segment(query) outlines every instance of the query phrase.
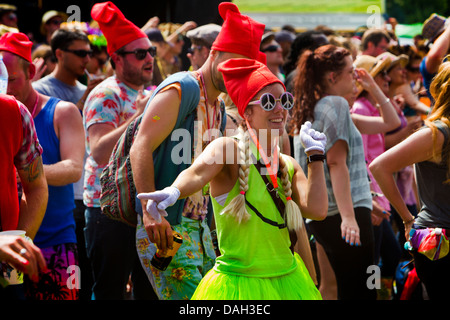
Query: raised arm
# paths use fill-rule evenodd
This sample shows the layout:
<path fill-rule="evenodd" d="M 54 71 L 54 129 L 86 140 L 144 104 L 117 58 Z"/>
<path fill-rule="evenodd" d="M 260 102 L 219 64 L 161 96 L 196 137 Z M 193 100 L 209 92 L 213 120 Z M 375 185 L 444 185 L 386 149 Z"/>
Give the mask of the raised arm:
<path fill-rule="evenodd" d="M 323 161 L 320 160 L 308 162 L 308 179 L 305 174 L 300 165 L 291 157 L 290 158 L 294 166 L 294 173 L 292 181 L 292 197 L 299 207 L 303 217 L 315 220 L 321 220 L 326 218 L 328 207 L 328 199 L 324 172 Z M 301 143 L 307 156 L 321 157 L 317 155 L 324 155 L 327 141 L 326 135 L 311 128 L 311 124 L 308 120 L 302 126 L 299 134 Z"/>
<path fill-rule="evenodd" d="M 306 178 L 305 174 L 299 164 L 292 158 L 290 159 L 294 165 L 294 173 L 292 187 L 292 198 L 297 203 L 304 218 L 315 220 L 324 220 L 327 214 L 328 204 L 328 200 L 324 174 L 323 163 L 322 161 L 315 161 L 308 164 L 308 178 Z"/>
<path fill-rule="evenodd" d="M 384 133 L 393 130 L 398 127 L 401 123 L 393 104 L 385 95 L 369 73 L 363 69 L 356 69 L 358 76 L 358 81 L 361 85 L 374 99 L 379 106 L 380 117 L 367 116 L 354 113 L 350 114 L 355 125 L 362 134 L 371 134 Z"/>
<path fill-rule="evenodd" d="M 443 59 L 448 52 L 450 48 L 450 27 L 447 26 L 446 30 L 435 40 L 426 57 L 425 65 L 428 73 L 433 74 L 437 72 L 441 64 Z"/>

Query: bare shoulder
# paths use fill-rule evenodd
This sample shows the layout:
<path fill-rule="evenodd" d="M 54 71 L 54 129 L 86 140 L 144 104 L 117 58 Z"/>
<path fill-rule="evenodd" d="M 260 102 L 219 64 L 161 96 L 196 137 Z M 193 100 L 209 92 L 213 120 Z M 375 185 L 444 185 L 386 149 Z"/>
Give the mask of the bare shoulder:
<path fill-rule="evenodd" d="M 285 160 L 287 160 L 291 162 L 294 168 L 295 173 L 299 168 L 301 168 L 299 164 L 292 156 L 284 154 L 281 155 L 283 156 Z"/>
<path fill-rule="evenodd" d="M 54 118 L 55 124 L 62 128 L 64 126 L 70 126 L 71 124 L 79 126 L 80 125 L 82 126 L 83 119 L 79 109 L 76 105 L 70 102 L 65 101 L 61 100 L 56 104 Z"/>
<path fill-rule="evenodd" d="M 66 115 L 75 115 L 75 114 L 81 117 L 82 117 L 80 110 L 75 104 L 67 101 L 61 100 L 56 104 L 55 111 L 56 112 Z"/>

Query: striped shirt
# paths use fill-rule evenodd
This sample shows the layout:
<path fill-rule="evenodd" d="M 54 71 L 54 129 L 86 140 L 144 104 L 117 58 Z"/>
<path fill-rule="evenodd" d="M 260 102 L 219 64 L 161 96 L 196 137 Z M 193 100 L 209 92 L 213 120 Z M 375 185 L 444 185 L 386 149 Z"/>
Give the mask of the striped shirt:
<path fill-rule="evenodd" d="M 365 160 L 363 141 L 360 133 L 354 124 L 350 115 L 348 102 L 343 98 L 339 96 L 327 96 L 318 101 L 315 107 L 314 114 L 314 122 L 312 122 L 312 128 L 327 135 L 327 141 L 326 152 L 339 140 L 345 141 L 348 146 L 348 151 L 346 163 L 349 171 L 351 194 L 354 207 L 365 207 L 372 210 L 372 200 L 367 170 Z M 334 215 L 339 213 L 335 197 L 334 196 L 330 174 L 328 167 L 325 160 L 324 166 L 329 205 L 328 212 L 328 216 Z M 301 166 L 307 176 L 307 161 L 304 149 L 301 145 L 299 134 L 294 137 L 294 152 L 295 158 Z"/>

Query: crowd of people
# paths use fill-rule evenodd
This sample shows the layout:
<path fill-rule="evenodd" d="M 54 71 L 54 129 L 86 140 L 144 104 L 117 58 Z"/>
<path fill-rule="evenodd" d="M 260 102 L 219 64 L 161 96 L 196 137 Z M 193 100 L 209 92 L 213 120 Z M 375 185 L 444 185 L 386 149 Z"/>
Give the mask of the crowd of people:
<path fill-rule="evenodd" d="M 217 8 L 224 23 L 199 25 L 191 20 L 183 24 L 161 23 L 158 17 L 151 17 L 143 27 L 135 26 L 112 1 L 92 5 L 90 22 L 66 22 L 68 15 L 54 10 L 44 13 L 40 30 L 45 39 L 42 44 L 18 30 L 16 8 L 12 5 L 0 5 L 0 53 L 9 75 L 7 93 L 0 95 L 2 107 L 0 157 L 0 231 L 25 230 L 27 238 L 0 234 L 1 279 L 12 266 L 25 273 L 23 284 L 0 283 L 0 299 L 53 300 L 161 300 L 202 299 L 291 300 L 434 300 L 445 298 L 448 284 L 450 215 L 449 190 L 450 84 L 450 25 L 446 18 L 433 13 L 412 45 L 402 45 L 395 33 L 395 19 L 389 19 L 390 27 L 362 28 L 349 33 L 318 25 L 314 30 L 297 31 L 301 26 L 286 25 L 273 30 L 241 13 L 235 3 L 223 2 Z M 380 269 L 379 278 L 370 286 L 370 269 L 375 266 Z M 157 267 L 155 259 L 170 259 L 166 268 Z M 171 258 L 165 257 L 177 245 L 177 236 L 183 241 Z M 182 54 L 190 60 L 189 68 L 182 67 Z M 75 266 L 79 272 L 75 279 L 69 271 Z M 185 53 L 185 42 L 192 44 Z"/>

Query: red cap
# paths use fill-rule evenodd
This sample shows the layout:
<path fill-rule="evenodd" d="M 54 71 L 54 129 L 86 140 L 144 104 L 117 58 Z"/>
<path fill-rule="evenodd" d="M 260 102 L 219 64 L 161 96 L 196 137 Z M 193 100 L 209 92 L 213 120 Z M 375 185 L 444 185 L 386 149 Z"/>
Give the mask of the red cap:
<path fill-rule="evenodd" d="M 259 55 L 259 50 L 262 36 L 264 32 L 265 25 L 254 20 L 247 16 L 241 14 L 238 8 L 234 3 L 226 2 L 219 3 L 219 13 L 224 21 L 221 30 L 211 48 L 213 50 L 240 54 L 252 59 L 257 59 Z"/>
<path fill-rule="evenodd" d="M 255 60 L 239 58 L 240 59 L 230 59 L 220 64 L 218 68 L 221 71 L 223 75 L 225 86 L 230 97 L 237 107 L 239 114 L 243 117 L 246 108 L 253 97 L 266 86 L 275 83 L 280 83 L 285 88 L 284 84 L 269 70 L 267 66 L 260 62 Z"/>
<path fill-rule="evenodd" d="M 7 51 L 15 54 L 23 58 L 29 62 L 32 63 L 31 55 L 33 43 L 29 39 L 25 34 L 21 33 L 16 33 L 8 32 L 3 35 L 0 39 L 0 51 Z"/>
<path fill-rule="evenodd" d="M 113 3 L 108 1 L 109 2 L 98 3 L 93 6 L 91 11 L 91 15 L 94 20 L 98 22 L 100 29 L 107 40 L 107 50 L 110 56 L 119 49 L 131 42 L 140 38 L 147 38 L 147 35 L 143 31 L 130 21 L 126 19 L 122 12 Z"/>

